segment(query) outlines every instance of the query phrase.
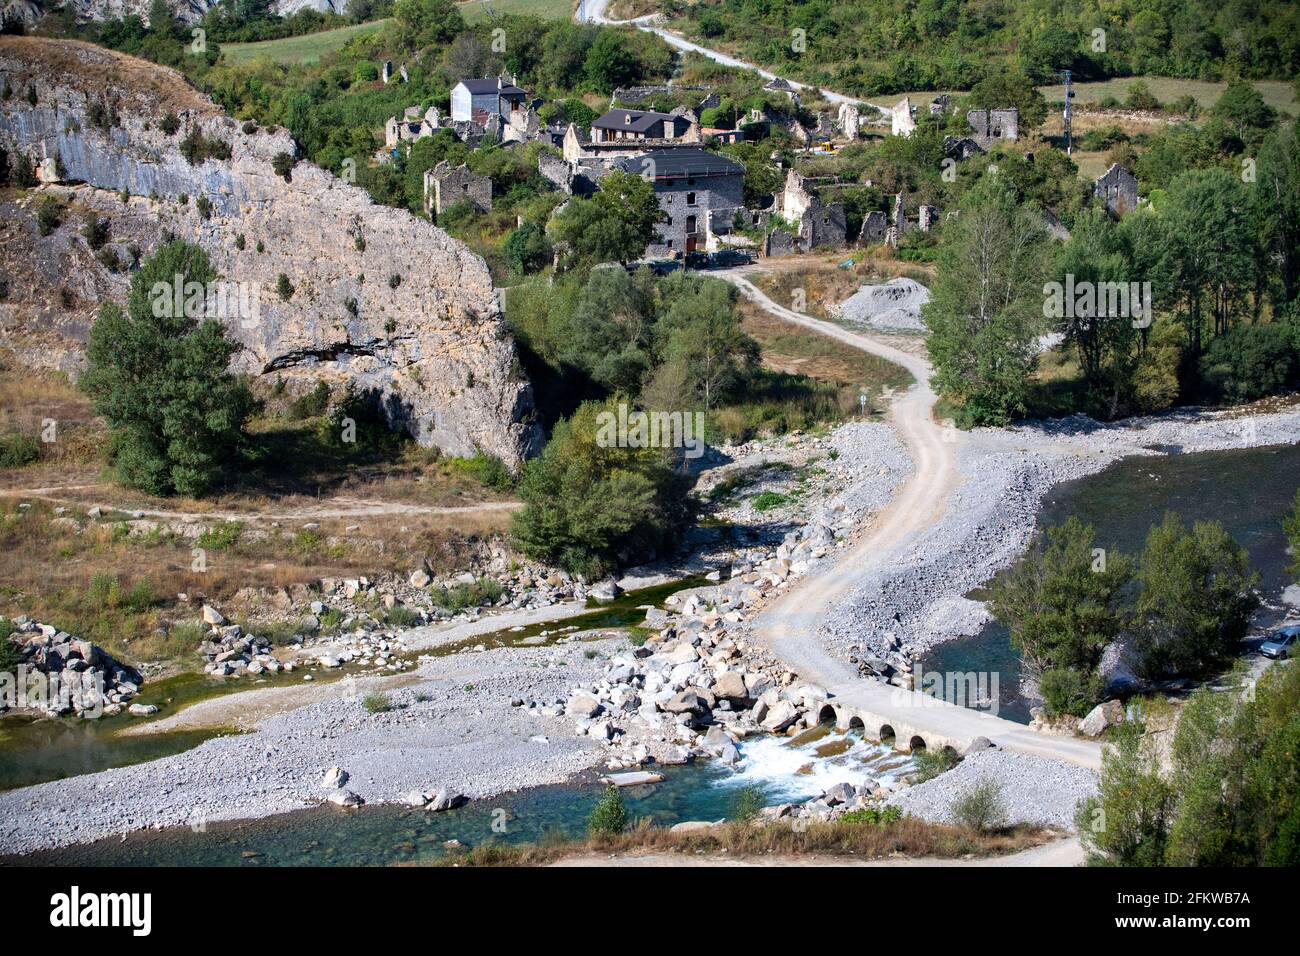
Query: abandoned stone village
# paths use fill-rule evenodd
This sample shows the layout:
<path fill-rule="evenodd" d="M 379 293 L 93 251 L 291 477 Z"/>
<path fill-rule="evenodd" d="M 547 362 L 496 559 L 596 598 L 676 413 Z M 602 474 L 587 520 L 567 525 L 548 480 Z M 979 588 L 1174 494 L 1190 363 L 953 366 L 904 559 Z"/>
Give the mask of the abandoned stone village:
<path fill-rule="evenodd" d="M 449 116 L 434 107 L 413 106 L 387 121 L 384 147 L 375 158 L 385 162 L 415 141 L 445 128 L 473 149 L 493 144 L 511 148 L 536 141 L 553 148 L 538 153 L 538 173 L 567 195 L 590 195 L 606 175 L 615 170 L 640 175 L 652 181 L 663 215 L 658 237 L 644 252 L 647 259 L 673 259 L 736 248 L 768 257 L 825 249 L 886 244 L 895 247 L 908 231 L 927 232 L 939 224 L 942 211 L 926 203 L 909 210 L 904 192 L 893 194 L 889 211 L 870 210 L 851 236 L 844 203 L 836 199 L 837 178 L 808 176 L 787 168 L 782 189 L 746 203 L 743 165 L 708 147 L 763 139 L 774 125 L 783 128 L 806 153 L 825 155 L 876 130 L 905 138 L 917 129 L 917 109 L 906 96 L 891 109 L 842 101 L 835 111 L 819 111 L 811 129 L 795 116 L 765 108 L 748 110 L 730 129 L 702 125 L 702 116 L 721 102 L 717 93 L 700 86 L 690 89 L 702 95 L 696 106 L 680 106 L 667 113 L 634 108 L 654 95 L 685 92 L 671 85 L 615 90 L 611 108 L 585 128 L 575 123 L 547 123 L 541 119 L 542 100 L 533 97 L 509 76 L 462 79 L 451 91 Z M 424 173 L 424 208 L 435 218 L 457 203 L 468 203 L 476 213 L 492 210 L 491 178 L 444 162 Z M 1020 137 L 1017 108 L 969 110 L 967 136 L 945 136 L 944 156 L 958 163 Z M 1137 178 L 1117 164 L 1095 181 L 1094 194 L 1116 217 L 1138 206 Z M 943 93 L 925 107 L 931 115 L 945 116 L 957 109 L 953 98 Z M 766 84 L 764 92 L 785 94 L 797 107 L 800 94 L 778 78 Z M 395 83 L 401 75 L 384 63 L 382 76 Z M 773 151 L 771 161 L 779 167 L 781 156 Z"/>

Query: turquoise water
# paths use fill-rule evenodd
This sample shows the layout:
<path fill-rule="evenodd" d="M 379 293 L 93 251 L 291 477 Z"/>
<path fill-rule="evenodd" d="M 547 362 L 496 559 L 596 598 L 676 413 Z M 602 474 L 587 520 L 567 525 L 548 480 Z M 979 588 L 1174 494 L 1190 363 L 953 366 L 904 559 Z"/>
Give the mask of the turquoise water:
<path fill-rule="evenodd" d="M 1055 525 L 1074 515 L 1096 527 L 1098 547 L 1137 555 L 1151 526 L 1161 521 L 1166 511 L 1176 511 L 1187 522 L 1218 519 L 1239 544 L 1246 548 L 1260 577 L 1263 595 L 1274 599 L 1288 583 L 1286 543 L 1280 522 L 1295 499 L 1300 482 L 1300 444 L 1268 448 L 1124 459 L 1099 474 L 1056 486 L 1045 499 L 1037 521 L 1038 530 Z M 993 621 L 974 637 L 941 645 L 922 662 L 927 671 L 998 671 L 1001 695 L 999 715 L 1023 722 L 1029 721 L 1029 704 L 1019 696 L 1019 663 L 1005 628 Z"/>
<path fill-rule="evenodd" d="M 512 843 L 538 842 L 551 836 L 578 837 L 584 834 L 586 818 L 605 788 L 592 773 L 571 784 L 530 789 L 495 797 L 443 813 L 388 806 L 363 807 L 352 811 L 323 806 L 253 821 L 209 824 L 202 833 L 183 827 L 106 839 L 99 842 L 16 858 L 0 857 L 0 864 L 115 866 L 286 866 L 385 865 L 434 861 L 447 855 L 442 843 L 453 838 L 470 847 L 493 841 Z M 731 817 L 742 788 L 754 788 L 766 804 L 802 802 L 836 782 L 889 781 L 911 769 L 910 757 L 863 739 L 857 731 L 842 735 L 824 727 L 792 739 L 765 737 L 741 745 L 742 760 L 735 770 L 709 762 L 663 768 L 664 782 L 622 790 L 630 816 L 666 826 L 687 820 L 717 820 Z"/>

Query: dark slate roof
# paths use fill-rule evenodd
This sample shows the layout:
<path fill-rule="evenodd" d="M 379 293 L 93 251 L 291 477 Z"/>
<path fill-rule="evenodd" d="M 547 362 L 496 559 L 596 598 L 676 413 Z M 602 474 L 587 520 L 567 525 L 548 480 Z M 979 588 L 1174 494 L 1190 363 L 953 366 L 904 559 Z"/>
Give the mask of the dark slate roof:
<path fill-rule="evenodd" d="M 650 159 L 654 164 L 655 179 L 677 178 L 687 176 L 695 177 L 743 174 L 744 170 L 741 165 L 723 156 L 699 148 L 682 147 L 650 151 L 620 160 L 615 164 L 626 172 L 642 175 L 646 172 L 645 160 Z"/>
<path fill-rule="evenodd" d="M 498 80 L 493 78 L 461 80 L 461 82 L 472 95 L 484 95 L 498 92 Z M 499 90 L 501 94 L 510 95 L 514 94 L 521 95 L 527 95 L 524 90 L 512 84 L 503 84 Z"/>
<path fill-rule="evenodd" d="M 595 128 L 624 130 L 641 133 L 645 133 L 656 123 L 662 121 L 672 121 L 673 117 L 667 114 L 648 111 L 629 110 L 616 108 L 610 110 L 591 124 Z"/>

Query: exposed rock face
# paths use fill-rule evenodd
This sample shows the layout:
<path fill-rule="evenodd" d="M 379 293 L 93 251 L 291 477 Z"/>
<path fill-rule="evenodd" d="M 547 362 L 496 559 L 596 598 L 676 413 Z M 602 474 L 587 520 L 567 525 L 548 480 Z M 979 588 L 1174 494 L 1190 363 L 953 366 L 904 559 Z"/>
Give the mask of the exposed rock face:
<path fill-rule="evenodd" d="M 365 192 L 306 162 L 293 166 L 287 181 L 272 169 L 275 156 L 296 151 L 287 131 L 249 128 L 229 117 L 170 70 L 85 44 L 20 37 L 0 37 L 0 73 L 16 93 L 0 103 L 0 148 L 26 153 L 35 163 L 58 158 L 61 184 L 40 187 L 110 219 L 110 239 L 124 262 L 129 244 L 145 257 L 170 235 L 202 245 L 222 279 L 236 286 L 255 309 L 229 310 L 221 317 L 231 337 L 245 346 L 232 367 L 250 374 L 353 382 L 379 393 L 389 418 L 407 427 L 420 442 L 455 454 L 492 453 L 513 467 L 539 442 L 540 430 L 529 422 L 533 399 L 504 326 L 495 290 L 483 260 L 425 220 L 372 202 Z M 0 242 L 11 291 L 0 315 L 0 339 L 29 361 L 76 371 L 96 303 L 107 296 L 123 298 L 129 277 L 104 267 L 84 241 L 77 212 L 49 236 L 39 237 L 28 202 L 25 220 L 8 217 Z M 231 158 L 187 162 L 180 143 L 196 129 L 207 140 L 228 144 Z M 161 124 L 169 111 L 179 117 L 179 128 L 169 136 Z M 294 290 L 287 300 L 276 289 L 282 274 Z"/>
<path fill-rule="evenodd" d="M 103 21 L 133 15 L 140 16 L 147 24 L 151 0 L 66 0 L 66 5 L 79 20 Z M 275 0 L 271 4 L 272 11 L 286 16 L 307 8 L 323 12 L 346 13 L 349 0 Z M 169 5 L 177 19 L 184 23 L 197 23 L 220 0 L 169 0 Z M 57 6 L 54 0 L 11 0 L 11 4 L 29 25 L 37 22 L 44 10 Z"/>

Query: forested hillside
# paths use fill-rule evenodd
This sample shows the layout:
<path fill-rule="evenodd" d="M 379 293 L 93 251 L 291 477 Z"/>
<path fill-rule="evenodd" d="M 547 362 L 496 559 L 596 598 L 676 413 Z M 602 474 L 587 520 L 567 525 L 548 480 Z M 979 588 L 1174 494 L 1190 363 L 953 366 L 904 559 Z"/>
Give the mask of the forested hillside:
<path fill-rule="evenodd" d="M 1086 79 L 1145 74 L 1215 80 L 1235 75 L 1251 78 L 1290 78 L 1300 65 L 1300 6 L 1292 3 L 1267 3 L 1256 0 L 1136 0 L 1122 4 L 1080 0 L 919 0 L 701 0 L 693 4 L 672 0 L 660 8 L 695 36 L 711 44 L 727 46 L 780 72 L 831 85 L 845 92 L 874 95 L 911 90 L 971 88 L 992 65 L 1016 65 L 1038 81 L 1048 81 L 1057 70 L 1070 68 Z"/>

